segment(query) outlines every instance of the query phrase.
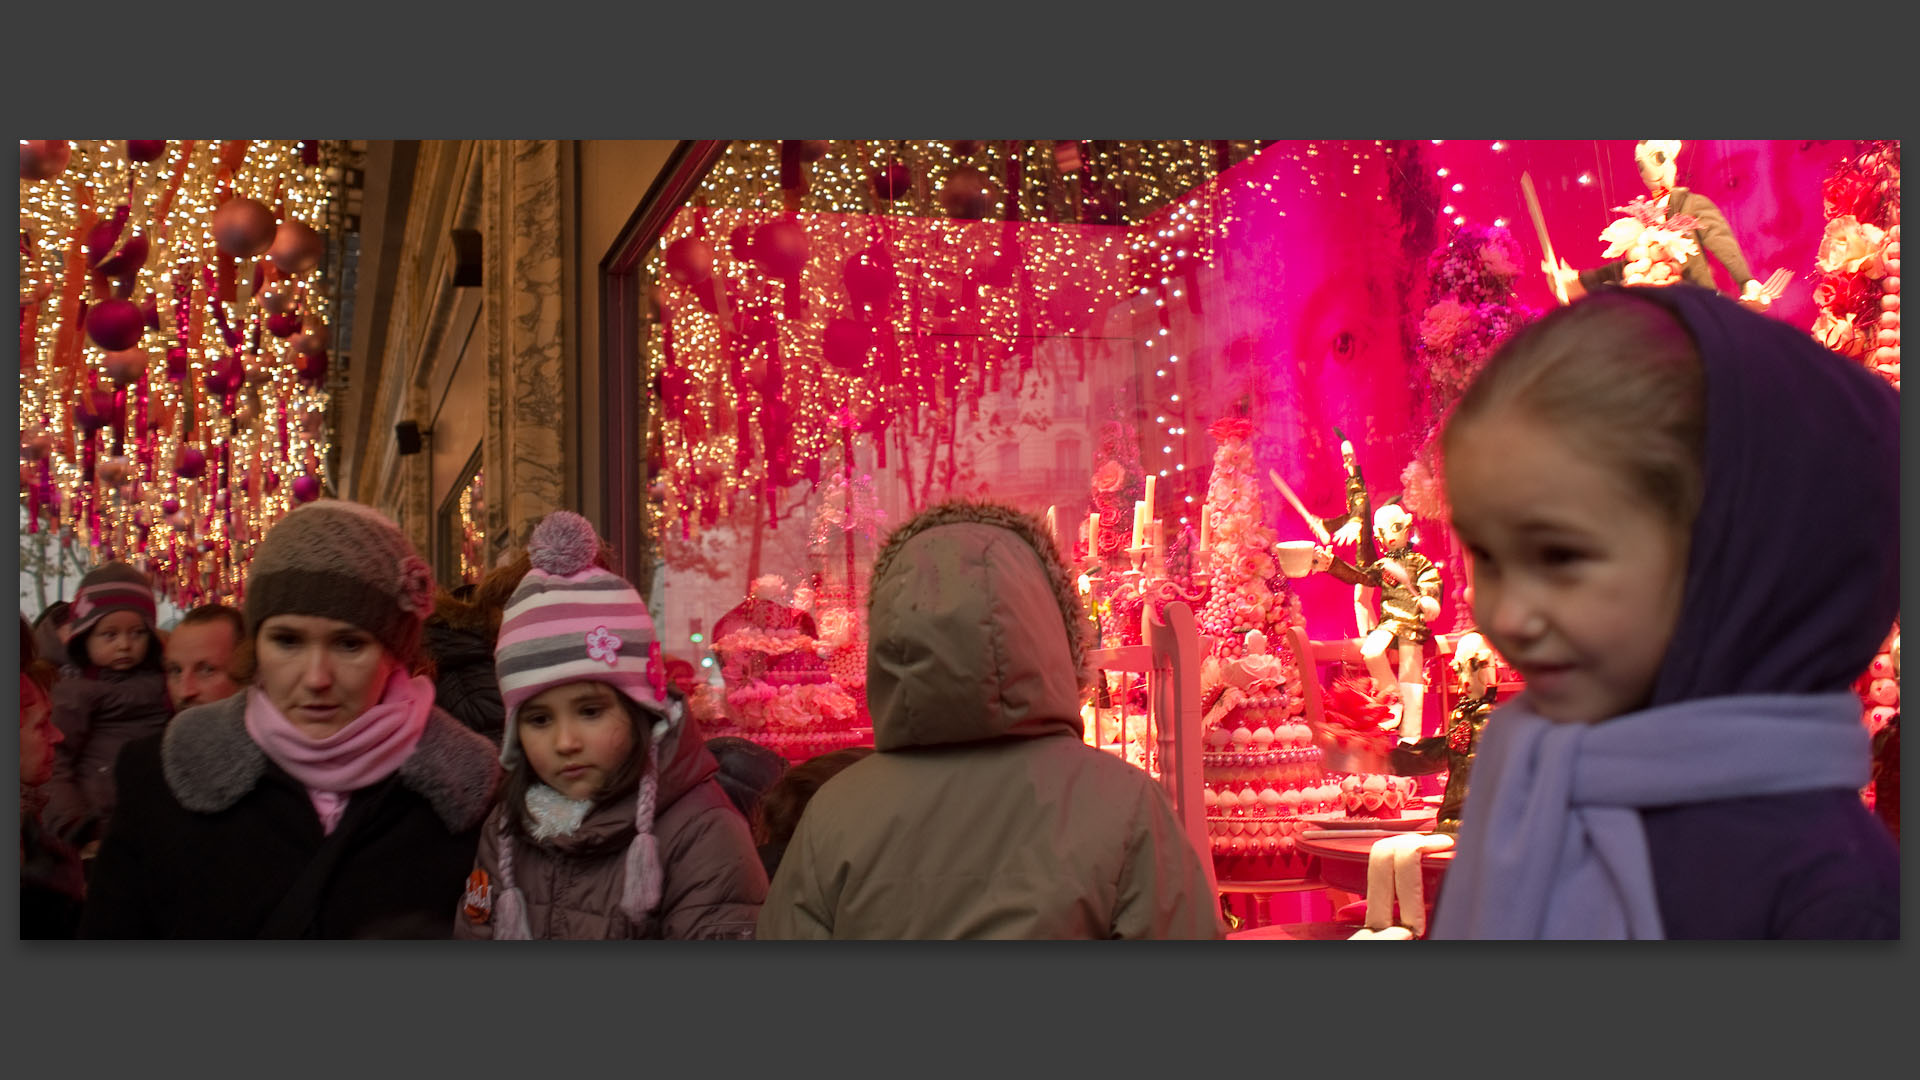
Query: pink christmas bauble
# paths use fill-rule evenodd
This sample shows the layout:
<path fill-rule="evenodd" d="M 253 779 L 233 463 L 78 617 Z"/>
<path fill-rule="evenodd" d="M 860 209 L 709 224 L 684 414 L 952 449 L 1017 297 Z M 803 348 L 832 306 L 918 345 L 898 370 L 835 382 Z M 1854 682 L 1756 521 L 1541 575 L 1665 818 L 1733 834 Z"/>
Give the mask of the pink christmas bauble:
<path fill-rule="evenodd" d="M 212 229 L 218 249 L 225 254 L 241 258 L 250 258 L 267 251 L 274 241 L 277 225 L 273 212 L 261 202 L 247 198 L 234 198 L 219 207 L 212 216 Z"/>
<path fill-rule="evenodd" d="M 181 502 L 176 498 L 169 497 L 163 500 L 161 504 L 161 510 L 163 515 L 170 516 L 177 514 L 181 511 Z"/>
<path fill-rule="evenodd" d="M 136 380 L 147 368 L 150 359 L 148 352 L 140 347 L 108 353 L 103 362 L 103 368 L 108 375 L 117 382 L 123 384 Z"/>
<path fill-rule="evenodd" d="M 182 448 L 175 462 L 174 472 L 177 477 L 189 480 L 201 478 L 205 473 L 207 463 L 204 453 L 195 447 L 189 446 Z"/>
<path fill-rule="evenodd" d="M 986 216 L 990 202 L 986 175 L 977 169 L 965 166 L 950 173 L 940 189 L 939 202 L 950 217 L 963 220 L 977 220 Z"/>
<path fill-rule="evenodd" d="M 664 261 L 669 274 L 678 283 L 685 286 L 695 286 L 709 279 L 712 273 L 714 254 L 710 246 L 703 241 L 693 237 L 684 237 L 669 244 L 665 252 Z"/>
<path fill-rule="evenodd" d="M 140 341 L 145 331 L 145 321 L 138 305 L 129 300 L 112 298 L 97 302 L 89 307 L 85 319 L 85 327 L 89 338 L 104 351 L 114 352 L 132 348 Z"/>
<path fill-rule="evenodd" d="M 1897 312 L 1900 307 L 1900 300 L 1898 294 L 1888 294 L 1882 296 L 1880 303 L 1883 311 Z"/>
<path fill-rule="evenodd" d="M 1900 279 L 1897 275 L 1884 278 L 1882 287 L 1884 293 L 1897 294 L 1900 290 Z"/>
<path fill-rule="evenodd" d="M 809 244 L 807 233 L 798 223 L 784 220 L 763 225 L 755 234 L 753 248 L 755 261 L 774 277 L 784 279 L 798 278 L 806 264 Z"/>
<path fill-rule="evenodd" d="M 20 174 L 23 179 L 34 181 L 48 180 L 57 176 L 66 169 L 71 159 L 72 148 L 69 140 L 22 140 L 20 144 Z"/>
<path fill-rule="evenodd" d="M 1877 331 L 1876 344 L 1882 347 L 1897 347 L 1899 343 L 1899 334 L 1897 329 L 1883 326 Z"/>
<path fill-rule="evenodd" d="M 324 254 L 325 242 L 321 234 L 305 222 L 290 220 L 279 225 L 267 255 L 284 274 L 295 275 L 305 273 L 319 264 Z"/>
<path fill-rule="evenodd" d="M 89 229 L 85 244 L 89 266 L 97 272 L 111 278 L 127 277 L 144 267 L 150 248 L 149 241 L 145 236 L 124 226 L 117 227 L 113 220 L 99 222 Z"/>
<path fill-rule="evenodd" d="M 312 502 L 320 496 L 321 486 L 319 480 L 313 476 L 308 474 L 297 477 L 294 481 L 291 489 L 294 499 L 300 503 Z"/>
<path fill-rule="evenodd" d="M 297 306 L 298 298 L 294 289 L 285 283 L 276 283 L 269 286 L 259 294 L 258 299 L 262 309 L 271 314 L 280 314 L 294 311 Z"/>
<path fill-rule="evenodd" d="M 287 339 L 300 331 L 303 324 L 302 317 L 296 312 L 288 310 L 269 314 L 265 320 L 265 328 L 276 338 Z"/>
<path fill-rule="evenodd" d="M 872 184 L 876 196 L 885 201 L 892 201 L 906 194 L 912 189 L 913 179 L 911 171 L 905 163 L 895 161 L 873 173 Z"/>
<path fill-rule="evenodd" d="M 126 154 L 129 160 L 138 163 L 150 162 L 158 159 L 166 153 L 167 140 L 126 140 Z"/>

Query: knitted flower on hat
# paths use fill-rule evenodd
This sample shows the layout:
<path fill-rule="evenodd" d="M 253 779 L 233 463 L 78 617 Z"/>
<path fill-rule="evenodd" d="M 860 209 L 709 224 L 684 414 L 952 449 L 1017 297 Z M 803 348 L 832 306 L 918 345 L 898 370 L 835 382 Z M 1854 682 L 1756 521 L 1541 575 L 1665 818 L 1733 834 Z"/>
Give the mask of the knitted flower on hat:
<path fill-rule="evenodd" d="M 501 762 L 511 768 L 519 754 L 515 719 L 524 702 L 551 688 L 585 680 L 605 682 L 641 706 L 660 713 L 664 693 L 649 668 L 656 640 L 648 609 L 628 581 L 592 562 L 601 545 L 592 524 L 576 513 L 557 510 L 542 521 L 533 532 L 528 548 L 531 567 L 506 604 L 496 645 L 496 670 L 507 718 Z"/>

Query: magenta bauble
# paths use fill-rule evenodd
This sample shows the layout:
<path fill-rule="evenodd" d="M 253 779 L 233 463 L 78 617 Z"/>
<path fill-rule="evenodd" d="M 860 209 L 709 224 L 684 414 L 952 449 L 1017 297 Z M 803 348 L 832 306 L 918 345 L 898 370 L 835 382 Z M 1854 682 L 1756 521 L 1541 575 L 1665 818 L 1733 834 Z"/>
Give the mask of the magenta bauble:
<path fill-rule="evenodd" d="M 693 237 L 684 237 L 669 244 L 665 253 L 665 264 L 671 277 L 681 285 L 694 286 L 707 280 L 712 274 L 714 254 L 710 246 L 703 241 Z"/>
<path fill-rule="evenodd" d="M 269 314 L 265 320 L 265 326 L 269 333 L 280 339 L 286 339 L 300 332 L 303 324 L 302 317 L 295 311 L 282 311 Z"/>
<path fill-rule="evenodd" d="M 161 508 L 163 516 L 171 516 L 179 513 L 181 509 L 181 504 L 178 499 L 169 497 L 163 500 L 161 504 Z"/>
<path fill-rule="evenodd" d="M 75 406 L 75 421 L 77 426 L 87 433 L 110 425 L 117 416 L 114 392 L 105 390 L 81 392 Z"/>
<path fill-rule="evenodd" d="M 195 447 L 183 447 L 176 459 L 174 472 L 177 477 L 188 480 L 197 479 L 205 474 L 207 462 L 204 453 Z"/>
<path fill-rule="evenodd" d="M 274 241 L 277 225 L 273 212 L 260 202 L 246 198 L 234 198 L 219 207 L 212 216 L 212 229 L 218 249 L 225 254 L 242 258 L 251 258 L 268 250 Z"/>
<path fill-rule="evenodd" d="M 71 159 L 72 150 L 70 140 L 22 140 L 20 144 L 20 174 L 23 179 L 33 181 L 48 180 L 57 176 L 66 169 Z"/>
<path fill-rule="evenodd" d="M 133 348 L 141 339 L 145 330 L 145 321 L 138 305 L 129 300 L 110 298 L 93 304 L 88 309 L 85 319 L 85 327 L 89 338 L 104 351 L 112 352 Z"/>
<path fill-rule="evenodd" d="M 329 363 L 327 355 L 323 352 L 315 355 L 298 354 L 294 357 L 292 365 L 301 380 L 311 386 L 317 386 L 324 382 L 328 369 Z"/>
<path fill-rule="evenodd" d="M 756 233 L 753 246 L 755 261 L 774 277 L 784 279 L 798 278 L 805 267 L 809 244 L 807 233 L 797 222 L 782 220 L 763 225 Z"/>
<path fill-rule="evenodd" d="M 149 355 L 145 349 L 135 348 L 108 353 L 103 360 L 103 368 L 108 375 L 117 382 L 124 384 L 135 380 L 146 370 L 149 362 Z"/>
<path fill-rule="evenodd" d="M 321 234 L 304 222 L 289 220 L 279 225 L 267 255 L 281 271 L 290 275 L 303 274 L 318 265 L 324 253 L 325 243 Z"/>
<path fill-rule="evenodd" d="M 886 261 L 883 251 L 877 259 L 872 253 L 850 257 L 845 267 L 844 276 L 850 300 L 857 306 L 872 307 L 875 314 L 885 314 L 897 285 L 897 277 L 891 263 Z"/>
<path fill-rule="evenodd" d="M 138 163 L 150 162 L 158 159 L 166 153 L 167 140 L 126 140 L 126 153 L 129 160 Z"/>
<path fill-rule="evenodd" d="M 311 475 L 302 475 L 295 479 L 292 486 L 292 495 L 297 502 L 304 503 L 311 502 L 318 498 L 321 492 L 321 486 L 319 480 Z"/>
<path fill-rule="evenodd" d="M 939 202 L 950 217 L 963 220 L 977 220 L 986 216 L 990 203 L 986 175 L 977 169 L 964 167 L 949 173 L 939 192 Z"/>
<path fill-rule="evenodd" d="M 955 155 L 962 157 L 969 157 L 977 153 L 982 144 L 979 140 L 959 140 L 949 142 L 950 147 Z"/>
<path fill-rule="evenodd" d="M 829 148 L 829 140 L 787 140 L 786 142 L 794 148 L 799 160 L 810 163 L 821 159 L 826 156 Z"/>
<path fill-rule="evenodd" d="M 872 184 L 876 196 L 883 200 L 892 201 L 908 193 L 912 186 L 912 174 L 908 166 L 900 162 L 892 162 L 873 173 Z"/>
<path fill-rule="evenodd" d="M 827 363 L 848 373 L 857 373 L 862 369 L 873 342 L 872 333 L 865 324 L 847 318 L 835 318 L 828 323 L 823 334 L 822 354 Z"/>

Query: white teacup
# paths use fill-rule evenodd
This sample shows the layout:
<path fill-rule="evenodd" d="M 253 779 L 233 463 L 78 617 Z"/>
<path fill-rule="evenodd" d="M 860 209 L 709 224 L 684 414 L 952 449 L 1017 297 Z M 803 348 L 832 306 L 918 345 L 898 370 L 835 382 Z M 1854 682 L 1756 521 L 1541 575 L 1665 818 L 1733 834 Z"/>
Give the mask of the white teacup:
<path fill-rule="evenodd" d="M 1308 540 L 1279 542 L 1274 547 L 1274 554 L 1284 576 L 1291 578 L 1301 578 L 1307 576 L 1312 572 L 1314 560 L 1315 542 Z"/>

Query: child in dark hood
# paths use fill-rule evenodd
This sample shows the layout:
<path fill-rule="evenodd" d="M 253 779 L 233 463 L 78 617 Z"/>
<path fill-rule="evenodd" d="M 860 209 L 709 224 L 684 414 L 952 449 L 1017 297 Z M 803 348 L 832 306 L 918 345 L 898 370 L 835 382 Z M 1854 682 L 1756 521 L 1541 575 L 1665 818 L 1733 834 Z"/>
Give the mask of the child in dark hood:
<path fill-rule="evenodd" d="M 1457 849 L 1435 912 L 1434 938 L 1897 938 L 1898 851 L 1857 795 L 1868 779 L 1869 745 L 1850 686 L 1885 639 L 1898 605 L 1898 400 L 1885 382 L 1784 325 L 1701 288 L 1612 289 L 1547 316 L 1501 349 L 1460 401 L 1443 436 L 1454 526 L 1472 557 L 1477 625 L 1526 679 L 1525 693 L 1499 709 L 1480 746 Z"/>
<path fill-rule="evenodd" d="M 115 805 L 114 764 L 120 749 L 130 741 L 162 731 L 171 715 L 155 622 L 156 604 L 146 575 L 126 563 L 112 561 L 85 575 L 72 604 L 72 619 L 65 628 L 67 664 L 53 690 L 53 721 L 61 734 L 42 821 L 51 832 L 75 846 L 91 850 Z"/>
<path fill-rule="evenodd" d="M 811 800 L 779 864 L 760 923 L 761 938 L 1016 939 L 1211 938 L 1221 936 L 1217 901 L 1204 866 L 1162 790 L 1145 772 L 1084 742 L 1080 703 L 1090 683 L 1084 610 L 1056 545 L 1041 521 L 1007 506 L 957 501 L 926 511 L 892 534 L 875 560 L 869 603 L 868 700 L 874 722 L 875 752 L 834 777 Z"/>

